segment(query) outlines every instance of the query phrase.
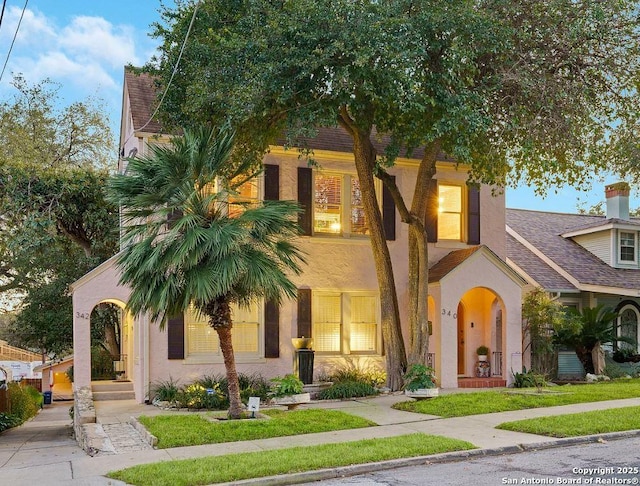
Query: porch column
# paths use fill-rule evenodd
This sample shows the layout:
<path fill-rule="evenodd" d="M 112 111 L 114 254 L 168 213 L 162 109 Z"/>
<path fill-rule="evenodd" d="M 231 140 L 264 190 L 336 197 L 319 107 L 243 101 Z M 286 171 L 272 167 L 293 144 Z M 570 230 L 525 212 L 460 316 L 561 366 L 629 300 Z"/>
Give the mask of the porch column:
<path fill-rule="evenodd" d="M 515 299 L 510 299 L 506 305 L 506 353 L 503 364 L 503 376 L 507 381 L 507 386 L 513 382 L 513 372 L 522 372 L 522 322 L 521 307 Z"/>
<path fill-rule="evenodd" d="M 73 307 L 73 343 L 74 353 L 73 374 L 74 390 L 84 386 L 90 386 L 91 382 L 91 345 L 90 316 L 93 308 L 92 304 L 88 303 L 74 292 L 72 297 Z"/>
<path fill-rule="evenodd" d="M 444 388 L 458 388 L 457 341 L 457 316 L 458 304 L 460 299 L 457 293 L 441 287 L 441 292 L 440 307 L 435 310 L 440 317 L 441 347 L 441 386 Z"/>

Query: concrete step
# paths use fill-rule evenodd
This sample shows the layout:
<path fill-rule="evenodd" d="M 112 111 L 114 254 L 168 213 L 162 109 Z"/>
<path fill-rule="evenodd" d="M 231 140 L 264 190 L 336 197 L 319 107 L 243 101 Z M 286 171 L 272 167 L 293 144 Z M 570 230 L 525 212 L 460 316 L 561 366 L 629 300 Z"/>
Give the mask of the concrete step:
<path fill-rule="evenodd" d="M 506 387 L 506 380 L 500 377 L 494 377 L 490 378 L 458 378 L 458 388 L 489 388 Z"/>
<path fill-rule="evenodd" d="M 130 400 L 135 399 L 135 394 L 133 390 L 129 391 L 93 391 L 93 401 L 119 400 Z"/>
<path fill-rule="evenodd" d="M 133 391 L 133 383 L 130 381 L 95 381 L 91 383 L 91 388 L 93 393 L 100 392 Z"/>

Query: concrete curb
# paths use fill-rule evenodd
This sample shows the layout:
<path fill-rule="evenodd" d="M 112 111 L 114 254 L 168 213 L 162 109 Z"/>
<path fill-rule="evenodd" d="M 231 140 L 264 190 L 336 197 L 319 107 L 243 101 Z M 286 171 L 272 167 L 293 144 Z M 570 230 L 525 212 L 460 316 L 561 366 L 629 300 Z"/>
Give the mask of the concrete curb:
<path fill-rule="evenodd" d="M 568 438 L 563 438 L 532 444 L 521 444 L 496 448 L 471 450 L 400 459 L 332 468 L 282 475 L 257 478 L 218 484 L 228 485 L 282 486 L 323 480 L 336 479 L 374 472 L 412 466 L 457 462 L 478 457 L 504 455 L 539 450 L 621 439 L 640 436 L 640 430 L 625 431 Z"/>
<path fill-rule="evenodd" d="M 158 441 L 157 437 L 151 434 L 135 417 L 131 416 L 129 422 L 138 433 L 141 436 L 142 440 L 148 444 L 154 449 L 156 448 Z"/>

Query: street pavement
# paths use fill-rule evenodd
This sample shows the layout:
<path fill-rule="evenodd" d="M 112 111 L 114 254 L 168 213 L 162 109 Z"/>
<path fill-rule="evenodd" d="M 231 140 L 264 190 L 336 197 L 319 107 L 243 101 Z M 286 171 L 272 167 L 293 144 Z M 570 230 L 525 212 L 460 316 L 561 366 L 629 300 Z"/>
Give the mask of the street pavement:
<path fill-rule="evenodd" d="M 540 449 L 626 436 L 640 435 L 640 431 L 602 435 L 583 438 L 560 439 L 495 429 L 496 425 L 508 421 L 619 407 L 640 406 L 640 398 L 607 401 L 446 419 L 433 416 L 395 410 L 391 408 L 394 403 L 405 400 L 405 396 L 392 394 L 375 398 L 340 401 L 313 402 L 306 407 L 340 410 L 372 420 L 380 426 L 361 429 L 328 432 L 242 442 L 161 449 L 151 449 L 129 423 L 131 417 L 172 413 L 149 405 L 136 404 L 133 400 L 95 402 L 97 421 L 109 436 L 113 445 L 109 452 L 90 457 L 78 447 L 72 437 L 71 421 L 67 412 L 72 402 L 56 402 L 47 406 L 34 418 L 22 426 L 0 433 L 0 484 L 14 486 L 39 484 L 54 485 L 119 485 L 124 483 L 108 479 L 104 475 L 110 471 L 153 462 L 246 452 L 255 452 L 292 447 L 344 442 L 422 432 L 465 440 L 477 446 L 478 450 L 391 461 L 385 464 L 369 464 L 291 475 L 279 478 L 277 483 L 262 479 L 246 481 L 242 484 L 286 484 L 358 474 L 379 469 L 429 462 L 457 461 L 484 455 L 493 455 Z"/>

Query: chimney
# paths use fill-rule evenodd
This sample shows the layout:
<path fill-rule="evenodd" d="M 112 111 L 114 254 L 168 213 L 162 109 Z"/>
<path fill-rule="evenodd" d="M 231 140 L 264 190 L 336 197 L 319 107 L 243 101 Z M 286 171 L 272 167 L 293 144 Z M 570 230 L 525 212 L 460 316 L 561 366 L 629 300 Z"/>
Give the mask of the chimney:
<path fill-rule="evenodd" d="M 628 183 L 624 182 L 618 182 L 605 186 L 606 202 L 606 219 L 618 219 L 629 220 L 629 199 L 630 187 Z"/>

